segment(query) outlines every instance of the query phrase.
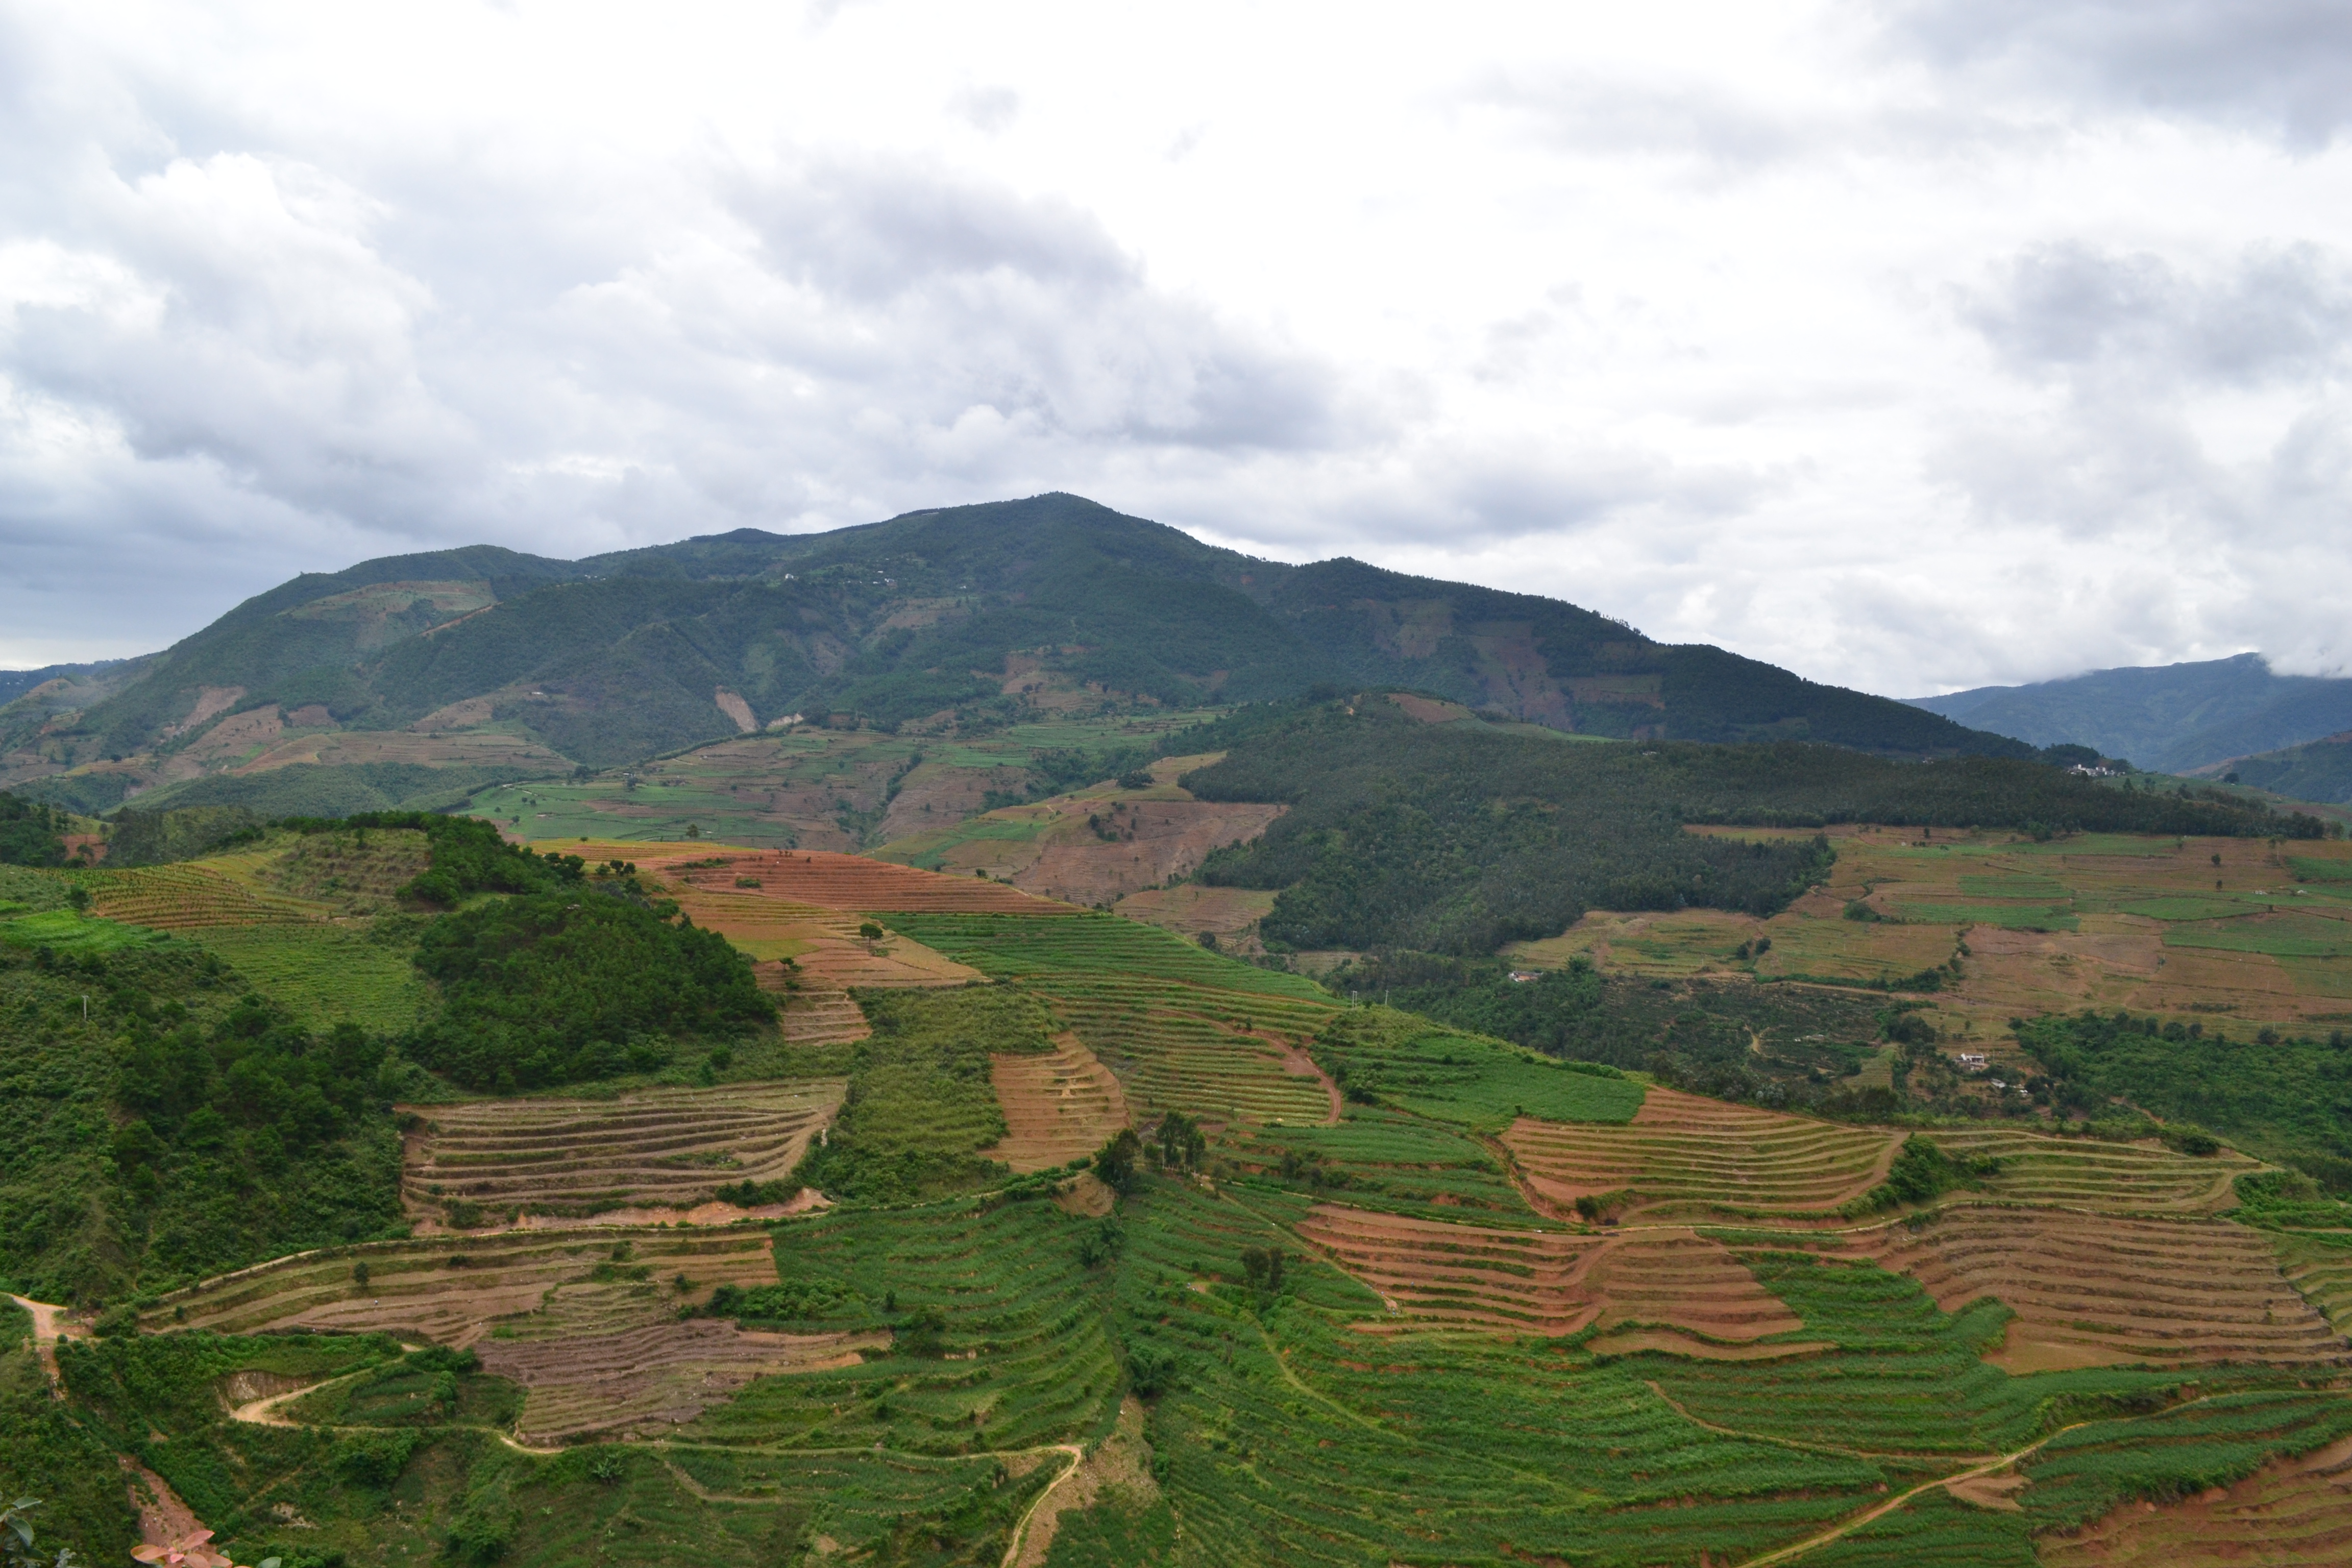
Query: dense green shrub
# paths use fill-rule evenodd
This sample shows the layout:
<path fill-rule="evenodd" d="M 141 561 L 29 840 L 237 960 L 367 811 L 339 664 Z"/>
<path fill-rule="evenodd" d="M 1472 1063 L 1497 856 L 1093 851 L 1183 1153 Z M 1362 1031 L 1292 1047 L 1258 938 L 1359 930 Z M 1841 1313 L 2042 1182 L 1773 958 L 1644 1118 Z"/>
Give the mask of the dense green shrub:
<path fill-rule="evenodd" d="M 64 815 L 41 805 L 26 801 L 0 791 L 0 864 L 26 866 L 52 866 L 63 863 L 65 857 L 60 835 L 64 827 Z"/>
<path fill-rule="evenodd" d="M 727 1035 L 772 1022 L 775 1005 L 758 986 L 749 962 L 721 937 L 632 900 L 583 888 L 576 893 L 549 892 L 489 902 L 437 919 L 423 933 L 415 962 L 443 990 L 443 1015 L 414 1034 L 406 1048 L 418 1060 L 468 1088 L 536 1087 L 592 1079 L 657 1067 L 669 1058 L 664 1037 Z"/>

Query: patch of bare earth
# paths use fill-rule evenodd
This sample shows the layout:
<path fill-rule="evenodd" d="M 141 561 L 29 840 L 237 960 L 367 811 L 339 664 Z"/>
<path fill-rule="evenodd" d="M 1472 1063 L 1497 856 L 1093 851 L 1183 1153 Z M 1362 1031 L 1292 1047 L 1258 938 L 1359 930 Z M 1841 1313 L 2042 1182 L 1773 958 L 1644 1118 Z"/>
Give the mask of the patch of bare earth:
<path fill-rule="evenodd" d="M 839 1079 L 807 1082 L 639 1090 L 608 1100 L 517 1099 L 414 1109 L 418 1122 L 404 1141 L 402 1191 L 404 1207 L 429 1232 L 452 1199 L 474 1202 L 486 1208 L 572 1218 L 614 1209 L 689 1209 L 710 1201 L 716 1188 L 745 1181 L 772 1183 L 787 1177 L 839 1107 L 845 1085 Z"/>
<path fill-rule="evenodd" d="M 519 1382 L 527 1391 L 518 1439 L 538 1447 L 593 1432 L 630 1429 L 646 1431 L 688 1422 L 760 1376 L 831 1370 L 858 1364 L 863 1351 L 887 1347 L 887 1331 L 800 1335 L 744 1331 L 729 1321 L 708 1319 L 652 1323 L 614 1332 L 540 1340 L 491 1338 L 476 1346 L 485 1371 Z"/>
<path fill-rule="evenodd" d="M 735 877 L 757 877 L 761 896 L 843 912 L 912 912 L 1056 914 L 1075 911 L 985 879 L 950 876 L 850 855 L 805 850 L 727 855 L 723 866 L 680 873 L 697 887 L 730 887 Z M 697 846 L 664 846 L 674 853 L 662 858 L 685 859 L 697 858 Z M 640 846 L 635 858 L 648 869 L 660 869 L 653 851 Z"/>
<path fill-rule="evenodd" d="M 1151 1474 L 1151 1450 L 1144 1436 L 1145 1413 L 1140 1402 L 1131 1394 L 1123 1400 L 1112 1433 L 1034 1506 L 1014 1552 L 1006 1558 L 1010 1568 L 1044 1568 L 1063 1517 L 1103 1504 L 1134 1510 L 1156 1502 L 1160 1491 Z"/>
<path fill-rule="evenodd" d="M 1118 1079 L 1075 1035 L 1066 1032 L 1055 1037 L 1055 1051 L 1042 1054 L 997 1054 L 991 1057 L 991 1078 L 1008 1128 L 1003 1139 L 981 1153 L 1024 1173 L 1061 1165 L 1093 1153 L 1129 1121 L 1129 1107 Z"/>
<path fill-rule="evenodd" d="M 1115 802 L 1073 797 L 1062 814 L 1076 820 L 1044 842 L 1036 857 L 1012 875 L 1014 885 L 1025 890 L 1089 907 L 1115 902 L 1129 894 L 1190 874 L 1215 848 L 1256 838 L 1287 808 L 1281 805 L 1127 797 Z M 1100 819 L 1108 839 L 1085 823 L 1088 815 Z"/>

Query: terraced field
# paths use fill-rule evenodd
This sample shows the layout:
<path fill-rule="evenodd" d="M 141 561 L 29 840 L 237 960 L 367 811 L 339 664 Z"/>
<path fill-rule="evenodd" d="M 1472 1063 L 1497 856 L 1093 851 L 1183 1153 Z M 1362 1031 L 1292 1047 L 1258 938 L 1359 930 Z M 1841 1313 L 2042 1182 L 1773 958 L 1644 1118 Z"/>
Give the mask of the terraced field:
<path fill-rule="evenodd" d="M 2273 1460 L 2244 1479 L 2171 1502 L 2133 1501 L 2079 1531 L 2043 1536 L 2038 1542 L 2040 1559 L 2051 1568 L 2229 1568 L 2256 1563 L 2283 1568 L 2318 1568 L 2352 1562 L 2352 1440 L 2347 1438 L 2296 1458 Z"/>
<path fill-rule="evenodd" d="M 2287 1232 L 2273 1234 L 2279 1264 L 2289 1281 L 2341 1333 L 2352 1334 L 2352 1238 L 2340 1235 L 2315 1235 Z"/>
<path fill-rule="evenodd" d="M 520 1384 L 529 1391 L 516 1434 L 522 1442 L 544 1446 L 604 1431 L 652 1436 L 667 1426 L 684 1425 L 725 1402 L 755 1378 L 838 1370 L 859 1364 L 866 1351 L 887 1349 L 891 1336 L 884 1330 L 798 1335 L 743 1331 L 731 1322 L 701 1320 L 657 1321 L 613 1332 L 484 1340 L 478 1348 L 485 1370 Z"/>
<path fill-rule="evenodd" d="M 2201 1159 L 2186 1157 L 2154 1143 L 2107 1143 L 2085 1138 L 2057 1138 L 2006 1126 L 1936 1130 L 1932 1139 L 1951 1153 L 1999 1159 L 2002 1170 L 1984 1184 L 1992 1196 L 2115 1213 L 2212 1214 L 2235 1203 L 2231 1184 L 2235 1177 L 2260 1168 L 2260 1163 L 2229 1149 Z"/>
<path fill-rule="evenodd" d="M 996 1053 L 991 1056 L 991 1079 L 1008 1129 L 1003 1140 L 981 1152 L 982 1157 L 1002 1162 L 1019 1173 L 1056 1166 L 1090 1155 L 1131 1120 L 1120 1082 L 1075 1035 L 1065 1033 L 1055 1039 L 1055 1049 L 1051 1054 Z"/>
<path fill-rule="evenodd" d="M 1559 1336 L 1592 1325 L 1665 1325 L 1711 1342 L 1741 1344 L 1801 1329 L 1801 1321 L 1720 1244 L 1685 1229 L 1661 1229 L 1611 1235 L 1452 1225 L 1323 1204 L 1312 1210 L 1295 1232 L 1379 1292 L 1392 1311 L 1419 1321 Z M 1359 1330 L 1379 1331 L 1393 1325 L 1359 1322 Z"/>
<path fill-rule="evenodd" d="M 2195 1219 L 2144 1219 L 1964 1203 L 1948 1207 L 1918 1232 L 1895 1224 L 1848 1241 L 1843 1250 L 1916 1278 L 1944 1310 L 1994 1296 L 2015 1313 L 2003 1346 L 1987 1359 L 2017 1373 L 2137 1362 L 2164 1364 L 2242 1362 L 2352 1365 L 2352 1347 L 2295 1289 L 2274 1262 L 2272 1237 L 2230 1222 Z"/>
<path fill-rule="evenodd" d="M 1559 1205 L 1581 1196 L 1622 1194 L 1624 1215 L 1653 1220 L 1735 1215 L 1825 1215 L 1882 1181 L 1902 1140 L 1895 1133 L 1808 1120 L 1652 1087 L 1630 1123 L 1559 1123 L 1521 1117 L 1502 1137 L 1537 1194 Z"/>
<path fill-rule="evenodd" d="M 679 1300 L 703 1300 L 717 1284 L 760 1285 L 777 1282 L 766 1231 L 751 1227 L 707 1229 L 615 1228 L 589 1232 L 507 1232 L 486 1237 L 436 1237 L 340 1247 L 267 1264 L 164 1297 L 142 1318 L 149 1330 L 206 1329 L 224 1333 L 248 1333 L 298 1328 L 340 1332 L 384 1332 L 450 1346 L 469 1346 L 488 1334 L 494 1321 L 533 1311 L 557 1286 L 642 1268 L 654 1279 L 686 1274 L 693 1288 Z M 614 1249 L 626 1246 L 626 1259 L 614 1260 Z M 366 1265 L 364 1283 L 353 1271 Z"/>
<path fill-rule="evenodd" d="M 871 1026 L 845 990 L 802 986 L 789 990 L 786 983 L 794 976 L 779 963 L 755 963 L 755 973 L 762 988 L 779 995 L 783 1005 L 777 1020 L 782 1037 L 793 1045 L 809 1047 L 850 1043 L 868 1037 Z"/>
<path fill-rule="evenodd" d="M 219 861 L 205 861 L 86 874 L 82 879 L 91 891 L 91 912 L 105 918 L 180 933 L 215 928 L 324 920 L 333 911 L 323 902 L 261 889 L 229 875 Z"/>
<path fill-rule="evenodd" d="M 1076 913 L 1073 908 L 981 877 L 950 876 L 853 855 L 815 851 L 785 851 L 729 855 L 685 845 L 665 847 L 677 853 L 662 858 L 675 860 L 719 858 L 720 864 L 668 873 L 697 888 L 733 888 L 738 878 L 757 879 L 761 897 L 851 913 L 905 912 L 1031 915 Z M 659 868 L 650 850 L 637 846 L 632 855 L 647 870 Z"/>
<path fill-rule="evenodd" d="M 421 1125 L 405 1140 L 402 1183 L 403 1204 L 419 1218 L 442 1215 L 450 1200 L 465 1200 L 488 1209 L 572 1217 L 623 1207 L 690 1207 L 709 1199 L 715 1187 L 746 1181 L 766 1183 L 784 1180 L 842 1102 L 843 1079 L 636 1090 L 606 1100 L 542 1099 L 486 1100 L 415 1110 Z"/>
<path fill-rule="evenodd" d="M 950 985 L 978 979 L 980 973 L 896 932 L 873 940 L 860 934 L 866 921 L 856 915 L 707 881 L 697 883 L 679 878 L 667 883 L 684 912 L 698 925 L 719 932 L 754 962 L 776 963 L 782 975 L 825 987 Z M 782 961 L 790 958 L 793 967 L 783 970 Z"/>
<path fill-rule="evenodd" d="M 1942 1030 L 2003 1048 L 2008 1017 L 2096 1006 L 2213 1023 L 2218 1016 L 2303 1028 L 2342 1022 L 2352 990 L 2352 887 L 2341 876 L 2352 860 L 2352 841 L 2318 841 L 2281 847 L 2263 840 L 2078 834 L 2039 843 L 2016 833 L 1839 825 L 1828 830 L 1839 853 L 1829 884 L 1767 921 L 1711 911 L 1654 913 L 1591 910 L 1564 935 L 1511 948 L 1519 963 L 1551 968 L 1580 956 L 1608 970 L 1664 977 L 1752 973 L 1762 980 L 1898 983 L 1969 952 L 1930 1000 Z M 1815 830 L 1701 826 L 1692 831 L 1746 839 L 1811 836 Z M 1857 905 L 1874 918 L 1844 918 Z"/>

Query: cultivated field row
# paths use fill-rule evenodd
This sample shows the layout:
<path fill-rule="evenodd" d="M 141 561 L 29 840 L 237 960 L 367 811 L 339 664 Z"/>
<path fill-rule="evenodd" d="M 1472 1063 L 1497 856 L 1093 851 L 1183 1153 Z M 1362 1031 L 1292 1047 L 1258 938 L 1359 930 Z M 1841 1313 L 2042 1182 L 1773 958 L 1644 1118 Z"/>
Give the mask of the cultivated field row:
<path fill-rule="evenodd" d="M 2257 1563 L 2277 1568 L 2328 1568 L 2352 1561 L 2352 1439 L 2345 1439 L 2297 1458 L 2273 1460 L 2242 1480 L 2170 1503 L 2129 1501 L 2103 1519 L 2071 1533 L 2045 1535 L 2037 1542 L 2040 1558 L 2050 1568 L 2214 1568 Z"/>
<path fill-rule="evenodd" d="M 991 1057 L 991 1079 L 1008 1127 L 1005 1137 L 981 1153 L 1022 1173 L 1059 1165 L 1091 1154 L 1130 1121 L 1126 1097 L 1118 1079 L 1075 1034 L 1056 1036 L 1050 1054 L 995 1054 Z"/>
<path fill-rule="evenodd" d="M 1742 1343 L 1801 1329 L 1801 1322 L 1720 1244 L 1686 1229 L 1594 1235 L 1457 1226 L 1325 1204 L 1316 1206 L 1297 1231 L 1381 1295 L 1395 1310 L 1414 1318 L 1509 1331 L 1562 1335 L 1592 1324 L 1666 1324 L 1712 1341 Z"/>
<path fill-rule="evenodd" d="M 690 1206 L 709 1199 L 716 1187 L 743 1181 L 773 1182 L 788 1176 L 840 1105 L 846 1085 L 841 1080 L 637 1090 L 608 1100 L 509 1099 L 416 1109 L 421 1124 L 404 1142 L 402 1197 L 412 1212 L 435 1212 L 452 1198 L 554 1215 L 577 1215 L 625 1206 Z"/>
<path fill-rule="evenodd" d="M 341 1332 L 383 1332 L 457 1347 L 472 1344 L 488 1334 L 494 1321 L 530 1312 L 558 1286 L 639 1268 L 656 1280 L 685 1273 L 691 1288 L 677 1300 L 701 1300 L 720 1282 L 750 1286 L 778 1282 L 767 1231 L 751 1227 L 712 1230 L 617 1227 L 587 1232 L 506 1232 L 484 1238 L 444 1237 L 357 1245 L 281 1260 L 173 1293 L 144 1315 L 143 1325 L 156 1332 L 182 1327 L 236 1334 L 300 1327 Z M 614 1248 L 626 1244 L 627 1261 L 615 1261 Z"/>

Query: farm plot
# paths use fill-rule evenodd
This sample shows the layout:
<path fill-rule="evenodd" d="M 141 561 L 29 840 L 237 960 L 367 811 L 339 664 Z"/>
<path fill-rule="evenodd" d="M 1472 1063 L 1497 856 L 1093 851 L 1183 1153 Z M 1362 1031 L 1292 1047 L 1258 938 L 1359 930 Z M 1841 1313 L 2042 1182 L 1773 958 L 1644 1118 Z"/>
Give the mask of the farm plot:
<path fill-rule="evenodd" d="M 2137 1362 L 2162 1364 L 2216 1363 L 2352 1363 L 2352 1348 L 2280 1273 L 2268 1236 L 2224 1221 L 2136 1219 L 2052 1210 L 1957 1205 L 1919 1231 L 1894 1225 L 1849 1243 L 1849 1249 L 1916 1279 L 1941 1308 L 1948 1310 L 1982 1297 L 1996 1297 L 2014 1312 L 2004 1345 L 1987 1358 L 2014 1373 Z"/>
<path fill-rule="evenodd" d="M 477 1347 L 484 1371 L 519 1382 L 528 1391 L 517 1436 L 525 1443 L 551 1444 L 594 1432 L 625 1430 L 650 1436 L 663 1426 L 683 1425 L 724 1402 L 757 1377 L 835 1370 L 860 1363 L 863 1352 L 888 1346 L 887 1331 L 793 1334 L 743 1331 L 730 1321 L 656 1321 L 614 1332 L 536 1339 L 491 1337 Z"/>
<path fill-rule="evenodd" d="M 759 896 L 849 913 L 907 912 L 1051 916 L 1076 912 L 1072 908 L 983 878 L 948 876 L 853 855 L 812 851 L 782 851 L 771 853 L 717 857 L 721 863 L 668 873 L 695 887 L 735 887 L 737 878 L 757 879 Z M 649 869 L 659 869 L 642 849 L 634 857 Z M 687 852 L 677 858 L 695 858 L 696 846 L 671 847 Z"/>
<path fill-rule="evenodd" d="M 1034 985 L 1071 1030 L 1118 1071 L 1130 1097 L 1152 1114 L 1172 1110 L 1221 1123 L 1247 1122 L 1291 1124 L 1322 1122 L 1329 1114 L 1329 1099 L 1319 1079 L 1289 1071 L 1291 1053 L 1249 1026 L 1264 1021 L 1252 998 L 1150 981 L 1103 979 L 1056 985 L 1050 981 Z"/>
<path fill-rule="evenodd" d="M 811 987 L 798 983 L 795 975 L 780 963 L 755 963 L 755 975 L 762 988 L 778 995 L 782 1004 L 777 1024 L 784 1039 L 793 1046 L 814 1047 L 851 1043 L 869 1036 L 870 1026 L 845 990 Z"/>
<path fill-rule="evenodd" d="M 488 1332 L 494 1321 L 532 1311 L 559 1285 L 643 1270 L 647 1279 L 686 1274 L 699 1296 L 717 1284 L 761 1285 L 777 1281 L 765 1231 L 743 1228 L 611 1229 L 595 1232 L 507 1232 L 485 1238 L 439 1237 L 332 1248 L 247 1269 L 165 1297 L 142 1319 L 151 1331 L 186 1327 L 236 1334 L 299 1328 L 335 1332 L 387 1332 L 453 1346 L 471 1345 Z"/>
<path fill-rule="evenodd" d="M 2279 1265 L 2290 1282 L 2341 1334 L 2352 1331 L 2352 1238 L 2337 1235 L 2303 1235 L 2289 1233 L 2273 1233 Z"/>
<path fill-rule="evenodd" d="M 861 934 L 862 921 L 855 915 L 708 883 L 673 882 L 669 885 L 686 915 L 698 925 L 718 931 L 755 962 L 793 961 L 789 974 L 829 988 L 959 984 L 980 978 L 979 973 L 892 932 L 873 939 Z"/>
<path fill-rule="evenodd" d="M 709 1200 L 716 1187 L 745 1181 L 762 1184 L 784 1180 L 842 1102 L 842 1079 L 638 1090 L 609 1100 L 528 1099 L 488 1100 L 416 1110 L 422 1126 L 405 1141 L 402 1183 L 403 1201 L 414 1216 L 439 1215 L 454 1199 L 488 1209 L 573 1217 L 622 1207 L 689 1207 Z"/>
<path fill-rule="evenodd" d="M 230 876 L 211 862 L 198 862 L 87 874 L 82 879 L 92 894 L 91 912 L 104 918 L 179 933 L 215 928 L 323 920 L 332 912 L 325 903 L 257 889 Z"/>
<path fill-rule="evenodd" d="M 1620 1194 L 1624 1213 L 1654 1220 L 1722 1214 L 1827 1215 L 1883 1180 L 1900 1143 L 1899 1134 L 1820 1122 L 1653 1087 L 1630 1124 L 1566 1124 L 1520 1117 L 1502 1137 L 1536 1193 L 1562 1205 L 1586 1195 Z"/>
<path fill-rule="evenodd" d="M 1339 1124 L 1265 1126 L 1229 1131 L 1219 1147 L 1238 1167 L 1258 1173 L 1272 1173 L 1344 1194 L 1348 1205 L 1450 1222 L 1540 1223 L 1496 1153 L 1461 1129 L 1436 1124 L 1388 1106 L 1349 1105 Z"/>
<path fill-rule="evenodd" d="M 371 1030 L 393 1033 L 413 1026 L 428 1000 L 429 987 L 412 962 L 410 946 L 379 939 L 370 921 L 347 924 L 306 921 L 246 925 L 209 925 L 184 931 L 184 938 L 213 952 L 313 1029 L 348 1021 Z"/>
<path fill-rule="evenodd" d="M 2107 1143 L 2085 1138 L 2059 1138 L 2007 1127 L 1938 1129 L 1930 1137 L 1952 1154 L 2000 1160 L 2001 1171 L 1984 1184 L 1991 1196 L 2120 1213 L 2210 1214 L 2233 1205 L 2232 1179 L 2260 1168 L 2260 1163 L 2230 1150 L 2202 1159 L 2185 1156 L 2153 1143 Z"/>
<path fill-rule="evenodd" d="M 1020 979 L 1045 986 L 1058 977 L 1107 976 L 1161 979 L 1216 990 L 1294 999 L 1324 1013 L 1336 1005 L 1322 989 L 1301 976 L 1263 969 L 1222 957 L 1156 927 L 1112 916 L 1078 912 L 1072 919 L 1048 921 L 918 914 L 902 915 L 893 921 L 894 928 L 954 958 L 970 962 L 992 976 Z"/>
<path fill-rule="evenodd" d="M 1393 1310 L 1433 1321 L 1558 1336 L 1591 1324 L 1651 1323 L 1683 1330 L 1703 1341 L 1740 1344 L 1803 1327 L 1722 1245 L 1681 1228 L 1610 1236 L 1487 1228 L 1382 1215 L 1327 1204 L 1316 1206 L 1296 1231 L 1378 1292 Z M 1359 1323 L 1359 1330 L 1381 1331 L 1387 1324 Z"/>
<path fill-rule="evenodd" d="M 927 1328 L 898 1335 L 895 1354 L 828 1373 L 761 1380 L 682 1433 L 697 1441 L 752 1444 L 768 1449 L 868 1447 L 879 1441 L 894 1450 L 940 1456 L 1076 1440 L 1105 1428 L 1116 1406 L 1123 1378 L 1079 1245 L 1098 1227 L 1043 1202 L 986 1206 L 969 1203 L 911 1211 L 836 1210 L 795 1222 L 775 1237 L 777 1272 L 832 1301 L 815 1320 L 772 1324 L 800 1331 L 871 1328 L 879 1313 Z"/>
<path fill-rule="evenodd" d="M 1002 1162 L 1019 1173 L 1063 1164 L 1091 1154 L 1130 1121 L 1119 1081 L 1074 1034 L 1055 1036 L 1052 1054 L 995 1053 L 991 1055 L 991 1079 L 1008 1129 L 1003 1141 L 980 1152 L 982 1157 Z"/>
<path fill-rule="evenodd" d="M 2242 1563 L 2326 1566 L 2352 1561 L 2352 1439 L 2341 1439 L 2299 1458 L 2273 1460 L 2244 1479 L 2171 1502 L 2132 1501 L 2076 1531 L 2044 1535 L 2036 1542 L 2041 1561 L 2051 1568 L 2216 1568 Z"/>

